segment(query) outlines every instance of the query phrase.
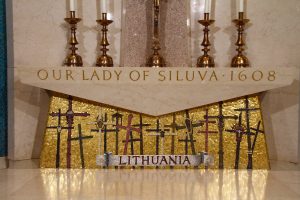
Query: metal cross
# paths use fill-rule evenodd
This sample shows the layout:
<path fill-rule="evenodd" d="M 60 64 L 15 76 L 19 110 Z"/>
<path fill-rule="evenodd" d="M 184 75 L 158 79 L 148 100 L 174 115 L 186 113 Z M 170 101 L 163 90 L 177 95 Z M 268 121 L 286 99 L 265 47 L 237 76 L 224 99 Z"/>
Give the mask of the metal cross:
<path fill-rule="evenodd" d="M 116 139 L 115 144 L 116 149 L 115 151 L 117 156 L 119 153 L 119 129 L 117 127 L 119 125 L 123 125 L 123 115 L 118 112 L 118 109 L 117 112 L 112 115 L 112 121 L 116 123 L 115 124 L 114 126 L 116 127 Z"/>
<path fill-rule="evenodd" d="M 141 131 L 140 132 L 140 154 L 142 155 L 144 154 L 143 143 L 143 127 L 148 127 L 152 125 L 150 124 L 145 124 L 143 123 L 142 114 L 140 114 L 139 117 L 140 121 L 139 124 L 134 124 L 133 127 L 139 127 Z M 133 139 L 132 137 L 131 139 Z M 133 147 L 133 144 L 132 145 Z"/>
<path fill-rule="evenodd" d="M 146 129 L 147 132 L 154 132 L 159 133 L 161 131 L 160 126 L 160 121 L 158 118 L 156 121 L 156 128 L 154 129 Z M 159 145 L 160 139 L 158 134 L 156 137 L 156 155 L 159 155 Z"/>
<path fill-rule="evenodd" d="M 73 110 L 73 98 L 72 96 L 68 96 L 68 109 L 66 113 L 61 114 L 52 112 L 51 114 L 50 112 L 50 116 L 55 117 L 60 116 L 58 115 L 67 117 L 66 118 L 69 129 L 68 128 L 67 146 L 67 167 L 68 169 L 71 168 L 71 143 L 72 129 L 71 129 L 73 125 L 74 121 L 74 117 L 80 116 L 82 117 L 86 117 L 91 115 L 86 112 L 82 113 L 75 113 Z"/>
<path fill-rule="evenodd" d="M 216 121 L 209 121 L 209 119 L 207 118 L 204 120 L 200 120 L 199 122 L 204 124 L 205 126 L 205 130 L 203 131 L 199 130 L 201 131 L 198 131 L 198 133 L 204 133 L 205 135 L 205 152 L 208 153 L 208 142 L 209 134 L 216 134 L 219 132 L 217 131 L 210 131 L 209 128 L 209 124 L 216 124 Z M 208 109 L 206 109 L 206 115 L 204 116 L 208 116 Z M 206 166 L 205 166 L 206 168 L 208 167 Z"/>
<path fill-rule="evenodd" d="M 130 139 L 128 138 L 130 138 L 130 134 L 132 134 L 132 131 L 135 131 L 139 133 L 141 132 L 141 129 L 140 128 L 136 128 L 132 126 L 132 122 L 133 116 L 132 114 L 129 114 L 128 119 L 127 126 L 119 125 L 116 127 L 119 129 L 123 129 L 127 131 L 126 136 L 125 144 L 124 148 L 123 155 L 127 155 L 128 145 Z"/>
<path fill-rule="evenodd" d="M 265 132 L 260 130 L 261 121 L 259 121 L 256 128 L 255 129 L 253 128 L 250 129 L 256 133 L 252 133 L 254 136 L 255 134 L 254 140 L 252 144 L 251 150 L 252 148 L 252 154 L 250 155 L 254 155 L 253 154 L 255 147 L 258 135 L 260 133 L 265 134 L 263 133 Z"/>
<path fill-rule="evenodd" d="M 178 132 L 179 124 L 176 123 L 176 115 L 177 114 L 173 113 L 173 120 L 171 124 L 164 126 L 170 128 L 171 128 L 171 130 L 174 135 L 171 136 L 171 155 L 174 155 L 175 153 L 175 135 L 178 135 L 177 130 Z M 175 167 L 171 166 L 171 170 L 172 169 Z"/>
<path fill-rule="evenodd" d="M 59 109 L 58 114 L 58 122 L 57 126 L 49 126 L 45 128 L 50 129 L 56 129 L 57 131 L 57 143 L 56 147 L 57 145 L 56 152 L 56 168 L 59 168 L 60 166 L 60 150 L 61 138 L 61 134 L 62 130 L 66 130 L 71 129 L 68 127 L 62 127 L 61 122 L 61 109 Z M 74 128 L 72 127 L 71 127 L 72 130 Z"/>
<path fill-rule="evenodd" d="M 192 130 L 196 127 L 199 127 L 203 125 L 203 123 L 199 122 L 197 122 L 193 124 L 193 120 L 191 119 L 189 115 L 189 111 L 187 110 L 186 111 L 186 115 L 185 124 L 184 126 L 180 126 L 179 125 L 178 130 L 186 129 L 187 131 L 186 133 L 187 135 L 185 140 L 178 140 L 181 142 L 186 142 L 188 140 L 191 144 L 192 154 L 195 155 L 196 155 L 195 145 L 194 142 L 197 142 L 193 139 L 194 135 L 194 130 Z M 188 148 L 187 146 L 185 148 L 187 149 Z M 187 151 L 186 149 L 186 153 L 187 153 Z M 187 143 L 185 144 L 188 145 Z"/>
<path fill-rule="evenodd" d="M 96 129 L 91 129 L 91 132 L 95 132 L 99 133 L 99 145 L 98 143 L 99 149 L 99 155 L 103 154 L 101 153 L 102 135 L 103 132 L 104 134 L 104 151 L 103 153 L 106 153 L 107 151 L 107 133 L 111 132 L 115 132 L 117 130 L 113 129 L 107 129 L 107 126 L 110 125 L 115 125 L 113 124 L 108 123 L 107 118 L 107 114 L 106 112 L 103 118 L 103 114 L 102 110 L 101 110 L 98 115 L 96 121 L 91 123 L 96 125 Z"/>
<path fill-rule="evenodd" d="M 185 139 L 179 139 L 178 142 L 184 142 L 185 144 L 185 153 L 187 156 L 188 152 L 188 143 L 193 143 L 197 141 L 193 139 L 191 140 L 188 133 L 186 133 L 186 135 Z M 194 155 L 195 150 L 193 153 Z"/>
<path fill-rule="evenodd" d="M 252 163 L 252 152 L 251 135 L 250 118 L 250 113 L 259 110 L 259 108 L 249 108 L 249 98 L 247 95 L 245 98 L 245 108 L 235 109 L 235 111 L 245 112 L 246 114 L 246 127 L 247 135 L 248 153 L 248 162 L 247 169 L 251 169 L 253 168 Z"/>
<path fill-rule="evenodd" d="M 74 141 L 77 140 L 79 141 L 80 149 L 80 155 L 82 167 L 83 170 L 85 167 L 84 157 L 83 144 L 83 140 L 90 139 L 94 138 L 92 137 L 94 136 L 82 136 L 82 133 L 81 124 L 78 124 L 78 132 L 79 136 L 75 138 L 71 138 L 70 141 Z"/>
<path fill-rule="evenodd" d="M 207 115 L 204 116 L 204 119 L 216 119 L 218 120 L 219 138 L 219 169 L 223 169 L 224 167 L 224 163 L 223 158 L 224 154 L 223 147 L 223 136 L 224 124 L 225 120 L 234 119 L 236 120 L 239 117 L 235 116 L 227 116 L 223 115 L 223 102 L 219 102 L 219 115 L 215 116 L 211 116 Z"/>
<path fill-rule="evenodd" d="M 161 141 L 161 155 L 164 155 L 164 145 L 165 137 L 168 136 L 175 136 L 178 134 L 176 133 L 166 133 L 166 132 L 171 130 L 169 129 L 165 129 L 165 128 L 164 124 L 161 124 L 161 127 L 158 132 L 148 134 L 148 136 L 153 136 L 160 137 Z"/>
<path fill-rule="evenodd" d="M 240 143 L 241 145 L 243 135 L 247 135 L 247 131 L 246 133 L 245 128 L 242 124 L 242 113 L 240 113 L 238 123 L 233 126 L 231 130 L 225 130 L 228 132 L 236 134 L 236 152 L 235 165 L 235 169 L 238 169 L 239 167 L 240 151 Z"/>

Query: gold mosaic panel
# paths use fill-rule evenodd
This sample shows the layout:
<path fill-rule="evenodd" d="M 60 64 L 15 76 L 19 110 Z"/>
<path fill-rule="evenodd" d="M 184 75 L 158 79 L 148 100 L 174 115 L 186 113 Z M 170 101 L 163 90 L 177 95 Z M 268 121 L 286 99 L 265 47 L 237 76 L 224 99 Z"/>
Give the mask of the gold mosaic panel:
<path fill-rule="evenodd" d="M 74 98 L 73 103 L 73 108 L 74 112 L 87 112 L 91 115 L 87 117 L 74 117 L 74 130 L 72 130 L 72 138 L 78 137 L 78 124 L 81 123 L 83 136 L 93 136 L 93 139 L 83 140 L 85 168 L 101 168 L 96 165 L 96 156 L 99 152 L 99 133 L 89 131 L 96 128 L 95 125 L 89 124 L 95 121 L 101 108 L 108 116 L 108 121 L 112 123 L 112 116 L 117 110 L 117 109 L 107 106 L 81 99 Z M 55 168 L 56 155 L 57 133 L 57 129 L 46 129 L 44 139 L 44 143 L 41 158 L 41 168 Z M 269 169 L 269 164 L 265 136 L 264 134 L 259 134 L 257 140 L 255 150 L 253 156 L 253 169 Z M 223 144 L 224 148 L 224 168 L 230 169 L 234 167 L 235 160 L 236 138 L 235 134 L 224 131 L 223 136 L 224 140 Z M 156 137 L 147 135 L 146 129 L 156 129 L 156 121 L 158 118 L 145 115 L 143 115 L 143 122 L 152 126 L 143 128 L 144 150 L 144 154 L 153 155 L 156 153 Z M 199 120 L 204 120 L 205 110 L 209 108 L 209 115 L 218 115 L 219 111 L 219 104 L 214 104 L 189 110 L 190 116 L 194 121 Z M 54 94 L 52 97 L 49 112 L 58 112 L 59 108 L 63 114 L 68 110 L 68 100 L 66 95 Z M 223 107 L 223 115 L 234 115 L 238 116 L 240 112 L 233 110 L 245 107 L 245 97 L 224 102 Z M 214 166 L 209 168 L 218 169 L 219 134 L 210 134 L 208 143 L 209 147 L 208 152 L 214 156 L 215 160 Z M 80 150 L 79 141 L 72 141 L 71 156 L 71 168 L 81 168 Z M 67 130 L 63 130 L 61 134 L 60 161 L 60 168 L 66 168 L 67 136 Z M 196 133 L 200 130 L 204 131 L 205 127 L 194 128 L 194 139 L 196 140 L 195 147 L 197 152 L 205 151 L 205 134 Z M 244 135 L 241 145 L 239 169 L 246 169 L 248 160 L 247 153 L 247 140 Z M 175 136 L 175 154 L 180 155 L 185 154 L 185 144 L 177 141 L 180 139 L 185 139 L 186 130 L 179 130 L 177 136 Z M 116 140 L 114 131 L 107 134 L 107 151 L 116 154 L 115 146 Z M 261 110 L 250 112 L 250 127 L 256 128 L 259 121 L 262 121 Z M 127 125 L 127 118 L 129 114 L 133 114 L 133 124 L 139 124 L 139 114 L 130 112 L 125 110 L 118 109 L 118 111 L 123 115 L 123 125 Z M 260 103 L 258 95 L 249 97 L 249 108 L 260 108 Z M 124 144 L 121 140 L 125 140 L 126 130 L 120 130 L 119 135 L 119 154 L 123 153 Z M 173 123 L 173 113 L 159 118 L 160 122 L 165 125 Z M 164 154 L 171 154 L 171 137 L 166 135 L 165 141 Z M 185 111 L 176 113 L 176 123 L 184 126 L 185 115 Z M 231 129 L 236 122 L 235 120 L 225 120 L 225 126 L 224 130 Z M 53 117 L 49 116 L 47 126 L 57 126 L 57 117 Z M 135 141 L 134 148 L 134 154 L 140 154 L 140 143 Z M 209 124 L 209 129 L 213 131 L 218 131 L 218 124 Z M 66 117 L 62 117 L 62 126 L 67 126 Z M 245 112 L 242 113 L 243 125 L 246 125 L 245 116 Z M 139 138 L 139 134 L 134 132 L 132 138 Z M 101 152 L 103 153 L 103 145 L 104 139 L 102 133 L 102 148 Z M 128 144 L 128 153 L 132 152 Z M 192 154 L 191 149 L 189 144 L 189 154 Z M 113 129 L 113 126 L 108 126 L 108 129 Z M 263 122 L 260 130 L 263 130 Z"/>

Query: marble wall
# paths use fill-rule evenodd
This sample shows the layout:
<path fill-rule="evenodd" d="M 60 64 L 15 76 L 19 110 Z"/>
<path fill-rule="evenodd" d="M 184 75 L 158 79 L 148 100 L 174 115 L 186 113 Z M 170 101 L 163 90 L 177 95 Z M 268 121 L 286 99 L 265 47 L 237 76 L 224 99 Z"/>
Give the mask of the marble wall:
<path fill-rule="evenodd" d="M 67 27 L 63 20 L 66 15 L 66 1 L 56 0 L 12 0 L 10 23 L 13 21 L 10 34 L 14 52 L 11 52 L 10 76 L 13 77 L 13 65 L 36 65 L 53 66 L 62 64 L 66 51 Z M 253 66 L 264 66 L 299 67 L 300 41 L 298 37 L 300 30 L 299 16 L 300 12 L 300 0 L 288 0 L 284 1 L 276 0 L 250 0 L 247 5 L 247 16 L 252 20 L 247 29 L 247 45 L 246 52 Z M 9 149 L 9 158 L 16 160 L 38 157 L 42 137 L 38 135 L 43 128 L 46 111 L 48 96 L 46 92 L 20 84 L 18 80 L 11 78 L 10 86 L 11 92 L 10 112 Z M 202 27 L 195 21 L 201 17 L 201 10 L 203 3 L 198 0 L 185 1 L 179 0 L 162 0 L 162 28 L 161 32 L 162 52 L 166 59 L 169 66 L 180 66 L 195 65 L 195 60 L 200 54 L 200 46 L 202 34 Z M 145 59 L 151 52 L 151 22 L 149 18 L 152 12 L 149 8 L 152 0 L 124 0 L 122 6 L 119 0 L 110 1 L 114 16 L 115 23 L 111 27 L 111 40 L 113 44 L 110 48 L 116 64 L 131 66 L 143 66 Z M 272 159 L 284 160 L 297 162 L 299 157 L 299 80 L 292 85 L 292 86 L 266 93 L 262 95 L 262 103 L 270 155 Z M 213 17 L 216 21 L 212 28 L 212 53 L 216 58 L 216 67 L 229 67 L 231 58 L 235 52 L 236 29 L 231 21 L 236 17 L 235 6 L 235 0 L 228 1 L 215 1 Z M 83 21 L 79 26 L 79 49 L 86 65 L 93 65 L 97 54 L 96 4 L 80 0 L 79 16 L 83 17 Z M 126 16 L 121 19 L 122 13 Z"/>

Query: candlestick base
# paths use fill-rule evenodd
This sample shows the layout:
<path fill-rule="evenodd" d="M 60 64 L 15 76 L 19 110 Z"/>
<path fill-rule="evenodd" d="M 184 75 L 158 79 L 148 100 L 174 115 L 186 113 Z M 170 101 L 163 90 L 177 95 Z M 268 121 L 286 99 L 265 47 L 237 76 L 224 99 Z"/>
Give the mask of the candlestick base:
<path fill-rule="evenodd" d="M 232 61 L 231 67 L 234 68 L 241 68 L 248 67 L 250 66 L 248 58 L 244 55 L 240 54 L 242 55 L 238 55 L 233 58 Z"/>
<path fill-rule="evenodd" d="M 158 54 L 153 54 L 150 58 L 149 56 L 146 66 L 149 67 L 158 68 L 162 67 L 166 67 L 166 64 L 164 58 L 162 57 Z"/>
<path fill-rule="evenodd" d="M 207 55 L 202 55 L 204 56 L 199 57 L 197 61 L 197 67 L 200 68 L 214 68 L 215 66 L 214 60 L 211 56 Z"/>
<path fill-rule="evenodd" d="M 101 67 L 113 67 L 113 60 L 111 56 L 106 55 L 102 55 L 98 57 L 96 64 L 96 66 Z"/>
<path fill-rule="evenodd" d="M 70 54 L 70 56 L 69 54 L 65 60 L 64 64 L 69 67 L 82 67 L 83 65 L 82 57 L 77 54 Z"/>

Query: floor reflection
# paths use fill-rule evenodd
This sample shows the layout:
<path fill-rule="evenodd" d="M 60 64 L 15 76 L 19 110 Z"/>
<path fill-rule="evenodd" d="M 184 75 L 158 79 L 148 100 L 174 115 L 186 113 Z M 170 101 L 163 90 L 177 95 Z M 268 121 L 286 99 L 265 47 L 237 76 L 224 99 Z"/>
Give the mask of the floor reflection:
<path fill-rule="evenodd" d="M 70 170 L 42 170 L 42 178 L 46 195 L 51 199 L 71 199 L 83 197 L 97 197 L 97 199 L 121 200 L 126 199 L 161 199 L 165 200 L 172 199 L 186 199 L 190 200 L 197 199 L 243 199 L 247 200 L 254 199 L 264 199 L 267 179 L 269 171 L 236 171 L 232 170 L 216 171 L 205 170 L 201 171 L 197 170 Z"/>

